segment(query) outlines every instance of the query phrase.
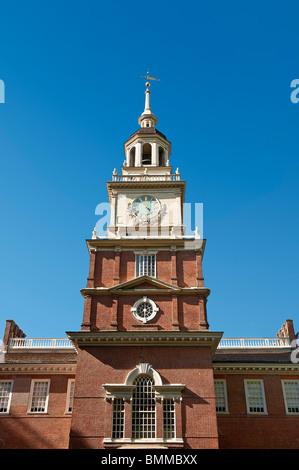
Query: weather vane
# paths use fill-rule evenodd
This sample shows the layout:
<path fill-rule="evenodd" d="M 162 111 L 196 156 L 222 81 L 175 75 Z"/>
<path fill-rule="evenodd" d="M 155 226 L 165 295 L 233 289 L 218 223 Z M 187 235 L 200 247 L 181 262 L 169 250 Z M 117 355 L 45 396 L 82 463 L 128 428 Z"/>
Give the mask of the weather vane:
<path fill-rule="evenodd" d="M 149 76 L 149 71 L 148 71 L 146 76 L 142 76 L 141 78 L 145 78 L 147 81 L 146 86 L 149 87 L 150 85 L 149 80 L 158 81 L 160 81 L 160 79 L 153 77 Z"/>

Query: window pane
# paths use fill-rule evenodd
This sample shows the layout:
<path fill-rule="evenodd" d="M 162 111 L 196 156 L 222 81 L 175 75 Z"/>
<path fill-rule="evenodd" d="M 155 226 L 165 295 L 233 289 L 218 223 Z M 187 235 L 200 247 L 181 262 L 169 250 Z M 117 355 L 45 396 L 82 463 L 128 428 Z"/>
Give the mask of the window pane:
<path fill-rule="evenodd" d="M 48 392 L 48 382 L 35 382 L 34 385 L 32 399 L 31 407 L 30 411 L 33 412 L 44 412 L 46 411 L 46 407 Z"/>
<path fill-rule="evenodd" d="M 285 381 L 284 384 L 285 396 L 286 400 L 287 410 L 290 413 L 299 413 L 299 381 Z"/>
<path fill-rule="evenodd" d="M 163 402 L 163 435 L 164 439 L 171 439 L 175 438 L 175 404 L 173 399 L 164 399 Z"/>
<path fill-rule="evenodd" d="M 156 262 L 155 255 L 137 255 L 136 258 L 136 275 L 139 276 L 147 275 L 153 277 L 155 277 L 155 270 Z"/>
<path fill-rule="evenodd" d="M 113 402 L 113 419 L 112 434 L 112 438 L 115 439 L 120 439 L 124 437 L 124 411 L 125 413 L 124 401 L 121 399 L 115 399 Z"/>
<path fill-rule="evenodd" d="M 73 406 L 74 391 L 75 381 L 72 381 L 70 384 L 69 392 L 68 403 L 67 412 L 72 412 Z"/>
<path fill-rule="evenodd" d="M 9 401 L 12 383 L 11 381 L 3 382 L 5 381 L 1 382 L 0 383 L 0 413 L 7 413 L 9 410 Z"/>
<path fill-rule="evenodd" d="M 264 399 L 263 395 L 262 382 L 258 381 L 247 381 L 247 392 L 248 404 L 249 412 L 257 413 L 261 413 L 265 412 L 265 408 Z"/>
<path fill-rule="evenodd" d="M 136 387 L 133 394 L 132 409 L 132 439 L 151 439 L 155 438 L 155 394 L 152 386 L 153 384 L 153 378 L 146 376 L 140 376 L 133 382 Z"/>
<path fill-rule="evenodd" d="M 216 406 L 216 411 L 219 412 L 226 412 L 227 410 L 226 404 L 225 385 L 224 381 L 215 381 L 215 386 Z"/>

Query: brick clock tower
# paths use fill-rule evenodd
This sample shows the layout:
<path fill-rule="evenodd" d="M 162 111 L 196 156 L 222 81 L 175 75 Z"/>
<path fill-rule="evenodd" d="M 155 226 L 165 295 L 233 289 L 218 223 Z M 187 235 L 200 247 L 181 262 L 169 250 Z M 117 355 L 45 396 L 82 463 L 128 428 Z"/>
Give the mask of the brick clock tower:
<path fill-rule="evenodd" d="M 202 263 L 205 241 L 197 235 L 186 237 L 183 223 L 183 207 L 186 182 L 181 180 L 179 170 L 173 173 L 169 161 L 171 154 L 171 143 L 156 129 L 157 119 L 151 111 L 149 82 L 146 82 L 145 109 L 138 121 L 140 128 L 124 143 L 125 159 L 120 176 L 114 169 L 111 181 L 107 183 L 111 212 L 110 221 L 105 238 L 97 236 L 96 230 L 87 242 L 90 258 L 90 265 L 86 288 L 81 291 L 84 298 L 84 314 L 80 331 L 67 333 L 78 351 L 78 357 L 70 439 L 70 448 L 205 448 L 218 448 L 218 440 L 212 358 L 223 333 L 209 331 L 206 310 L 207 298 L 210 292 L 204 285 Z"/>

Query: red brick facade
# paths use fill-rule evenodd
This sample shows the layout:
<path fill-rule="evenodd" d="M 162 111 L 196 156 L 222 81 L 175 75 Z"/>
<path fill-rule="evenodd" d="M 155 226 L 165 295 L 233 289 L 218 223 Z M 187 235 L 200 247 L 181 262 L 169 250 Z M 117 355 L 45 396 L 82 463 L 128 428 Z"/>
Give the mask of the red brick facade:
<path fill-rule="evenodd" d="M 214 379 L 226 379 L 229 408 L 229 413 L 217 415 L 218 426 L 219 448 L 224 449 L 298 449 L 299 443 L 299 435 L 298 431 L 299 421 L 299 415 L 295 416 L 286 414 L 286 410 L 281 380 L 298 380 L 298 373 L 293 375 L 273 374 L 234 374 L 223 375 L 215 374 Z M 263 415 L 254 414 L 248 415 L 245 396 L 244 380 L 248 379 L 253 380 L 257 379 L 263 380 L 265 391 L 267 410 L 267 414 Z"/>
<path fill-rule="evenodd" d="M 71 448 L 91 448 L 114 447 L 113 443 L 103 445 L 103 439 L 111 436 L 112 414 L 112 401 L 106 402 L 105 397 L 105 391 L 102 386 L 103 383 L 124 383 L 127 375 L 140 362 L 154 364 L 165 383 L 176 383 L 188 384 L 182 394 L 182 401 L 176 400 L 176 435 L 184 438 L 184 448 L 218 448 L 217 424 L 214 399 L 211 353 L 209 348 L 178 347 L 170 350 L 166 347 L 139 347 L 127 347 L 125 353 L 122 347 L 87 347 L 79 351 L 76 385 L 76 396 L 74 405 L 70 444 Z M 126 401 L 127 418 L 126 437 L 130 438 L 130 400 Z M 162 439 L 162 426 L 157 431 L 157 437 Z M 175 448 L 183 446 L 176 444 Z M 159 416 L 157 409 L 157 421 Z M 90 370 L 94 371 L 91 376 Z"/>
<path fill-rule="evenodd" d="M 27 449 L 59 449 L 68 448 L 71 419 L 71 414 L 66 413 L 66 404 L 68 379 L 76 377 L 73 375 L 64 375 L 52 374 L 48 375 L 40 374 L 1 374 L 0 380 L 13 380 L 13 390 L 9 414 L 0 415 L 0 449 L 8 448 Z M 31 383 L 34 379 L 45 380 L 50 380 L 49 403 L 48 409 L 46 414 L 28 414 L 28 407 Z"/>
<path fill-rule="evenodd" d="M 154 128 L 157 120 L 149 108 L 149 92 L 147 88 L 147 108 L 138 121 L 142 127 L 125 142 L 126 163 L 120 176 L 114 170 L 112 180 L 107 186 L 111 209 L 111 218 L 106 237 L 98 237 L 95 230 L 87 245 L 90 257 L 87 285 L 81 292 L 84 299 L 83 319 L 78 319 L 78 331 L 66 332 L 69 340 L 29 340 L 12 319 L 7 321 L 0 358 L 0 448 L 95 449 L 123 448 L 127 446 L 144 448 L 157 447 L 181 449 L 280 448 L 299 448 L 299 368 L 292 351 L 296 347 L 295 334 L 292 320 L 286 320 L 276 339 L 254 345 L 241 342 L 223 347 L 219 344 L 223 333 L 210 331 L 207 313 L 207 301 L 210 291 L 204 284 L 202 265 L 205 243 L 195 230 L 195 236 L 185 236 L 182 223 L 185 186 L 178 170 L 173 174 L 169 162 L 171 147 L 165 136 Z M 161 236 L 148 234 L 151 224 Z M 148 264 L 139 271 L 146 255 Z"/>

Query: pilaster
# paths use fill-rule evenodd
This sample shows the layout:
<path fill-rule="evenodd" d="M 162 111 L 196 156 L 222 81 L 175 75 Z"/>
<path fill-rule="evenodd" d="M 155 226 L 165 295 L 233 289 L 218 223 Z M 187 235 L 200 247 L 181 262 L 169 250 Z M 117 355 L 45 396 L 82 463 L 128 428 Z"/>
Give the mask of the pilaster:
<path fill-rule="evenodd" d="M 114 285 L 117 285 L 120 281 L 120 263 L 121 251 L 121 247 L 119 246 L 115 246 L 115 258 L 114 271 L 114 275 L 113 279 L 114 281 Z"/>
<path fill-rule="evenodd" d="M 177 251 L 175 246 L 171 246 L 171 283 L 177 285 Z"/>
<path fill-rule="evenodd" d="M 85 295 L 84 298 L 84 306 L 83 317 L 83 321 L 81 325 L 81 330 L 90 330 L 91 323 L 90 322 L 91 317 L 92 297 L 91 295 Z"/>
<path fill-rule="evenodd" d="M 96 255 L 96 251 L 95 249 L 91 249 L 90 252 L 90 257 L 89 274 L 87 280 L 87 287 L 94 287 L 95 273 Z"/>
<path fill-rule="evenodd" d="M 111 323 L 110 325 L 112 330 L 117 330 L 118 324 L 118 314 L 117 316 L 118 310 L 118 296 L 114 295 L 112 297 L 112 304 L 111 319 Z"/>
<path fill-rule="evenodd" d="M 202 269 L 202 251 L 200 250 L 196 250 L 196 268 L 197 286 L 200 287 L 204 287 L 204 281 Z"/>

